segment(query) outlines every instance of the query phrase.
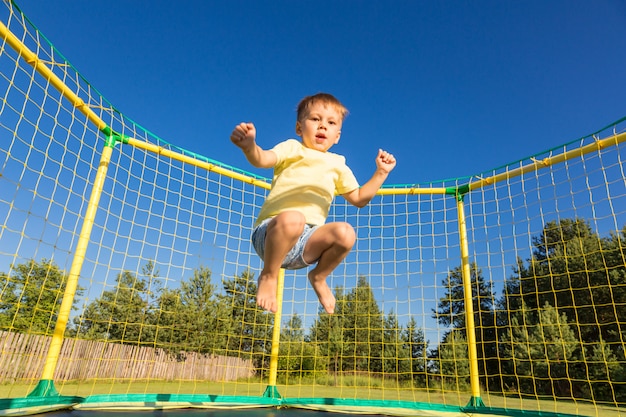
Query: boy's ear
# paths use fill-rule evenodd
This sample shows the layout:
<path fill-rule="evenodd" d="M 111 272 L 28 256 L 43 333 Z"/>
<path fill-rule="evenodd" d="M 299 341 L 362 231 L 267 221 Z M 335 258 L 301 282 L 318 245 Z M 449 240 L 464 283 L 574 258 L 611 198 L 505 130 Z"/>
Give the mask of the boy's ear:
<path fill-rule="evenodd" d="M 297 121 L 296 124 L 295 129 L 296 135 L 301 136 L 302 132 L 301 125 L 300 121 Z"/>
<path fill-rule="evenodd" d="M 339 141 L 341 136 L 341 131 L 339 131 L 336 139 L 334 144 L 338 144 Z"/>

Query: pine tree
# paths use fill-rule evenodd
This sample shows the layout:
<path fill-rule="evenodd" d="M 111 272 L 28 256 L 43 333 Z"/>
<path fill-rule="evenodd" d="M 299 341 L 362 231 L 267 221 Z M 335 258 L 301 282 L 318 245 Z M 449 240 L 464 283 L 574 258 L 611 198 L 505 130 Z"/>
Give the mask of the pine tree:
<path fill-rule="evenodd" d="M 271 347 L 271 337 L 274 319 L 274 315 L 264 312 L 256 303 L 257 286 L 254 280 L 254 275 L 250 270 L 245 270 L 239 275 L 235 275 L 232 279 L 224 281 L 223 285 L 225 293 L 220 295 L 220 304 L 228 313 L 228 328 L 230 329 L 226 343 L 227 355 L 234 355 L 246 359 L 251 359 L 259 371 L 267 369 L 268 357 Z"/>
<path fill-rule="evenodd" d="M 10 273 L 0 273 L 0 329 L 29 333 L 51 334 L 54 328 L 67 281 L 67 275 L 51 260 L 43 259 L 40 263 L 33 260 L 13 266 Z M 83 290 L 78 286 L 76 296 L 80 296 Z"/>
<path fill-rule="evenodd" d="M 149 328 L 154 321 L 151 316 L 152 312 L 149 307 L 151 295 L 148 291 L 148 281 L 137 276 L 128 271 L 124 271 L 116 276 L 116 284 L 113 290 L 104 291 L 101 296 L 87 306 L 81 316 L 75 318 L 74 322 L 79 336 L 92 339 L 105 340 L 121 343 L 154 343 L 154 339 L 145 330 Z"/>
<path fill-rule="evenodd" d="M 512 359 L 512 373 L 517 378 L 509 380 L 509 384 L 517 384 L 520 392 L 538 395 L 550 395 L 571 397 L 572 391 L 570 376 L 575 373 L 574 366 L 581 347 L 575 333 L 568 324 L 566 315 L 558 312 L 556 308 L 546 303 L 540 310 L 527 308 L 524 303 L 519 314 L 514 315 L 511 319 L 511 326 L 502 337 L 503 356 Z"/>

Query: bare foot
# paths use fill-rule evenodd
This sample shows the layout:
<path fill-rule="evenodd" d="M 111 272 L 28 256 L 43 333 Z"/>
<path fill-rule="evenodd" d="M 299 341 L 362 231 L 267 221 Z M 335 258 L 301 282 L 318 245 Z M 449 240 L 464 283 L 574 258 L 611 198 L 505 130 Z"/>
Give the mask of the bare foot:
<path fill-rule="evenodd" d="M 316 293 L 321 304 L 329 315 L 334 313 L 336 300 L 331 290 L 328 286 L 325 279 L 315 279 L 309 272 L 309 280 L 312 286 Z"/>
<path fill-rule="evenodd" d="M 260 275 L 258 280 L 257 299 L 257 305 L 265 310 L 273 313 L 277 313 L 277 302 L 276 298 L 277 284 L 277 277 L 274 277 L 266 275 Z"/>

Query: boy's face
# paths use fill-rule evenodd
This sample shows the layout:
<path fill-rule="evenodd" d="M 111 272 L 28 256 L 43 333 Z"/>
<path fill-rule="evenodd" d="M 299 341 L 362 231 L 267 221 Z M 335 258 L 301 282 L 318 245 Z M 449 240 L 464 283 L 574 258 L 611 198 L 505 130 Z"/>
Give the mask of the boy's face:
<path fill-rule="evenodd" d="M 296 134 L 302 138 L 302 142 L 305 147 L 323 152 L 328 151 L 334 144 L 338 143 L 341 134 L 342 118 L 340 113 L 336 110 L 334 106 L 320 102 L 316 102 L 311 105 L 307 114 L 305 114 L 302 120 L 297 121 L 296 126 Z"/>

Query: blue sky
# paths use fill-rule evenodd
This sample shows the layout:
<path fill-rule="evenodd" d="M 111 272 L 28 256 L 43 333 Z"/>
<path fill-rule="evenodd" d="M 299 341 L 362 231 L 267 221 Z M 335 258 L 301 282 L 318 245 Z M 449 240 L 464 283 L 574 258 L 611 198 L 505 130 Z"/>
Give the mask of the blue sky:
<path fill-rule="evenodd" d="M 343 126 L 342 141 L 332 150 L 344 155 L 362 183 L 373 173 L 375 153 L 380 146 L 397 155 L 398 165 L 387 184 L 414 184 L 481 173 L 591 133 L 626 115 L 626 3 L 622 0 L 572 1 L 421 1 L 354 1 L 247 0 L 211 1 L 117 0 L 101 1 L 57 0 L 46 2 L 17 1 L 21 9 L 90 84 L 127 117 L 168 142 L 235 167 L 268 177 L 272 172 L 252 169 L 228 138 L 234 124 L 249 120 L 257 125 L 259 143 L 266 148 L 294 135 L 295 106 L 303 96 L 323 91 L 336 95 L 351 111 Z"/>

